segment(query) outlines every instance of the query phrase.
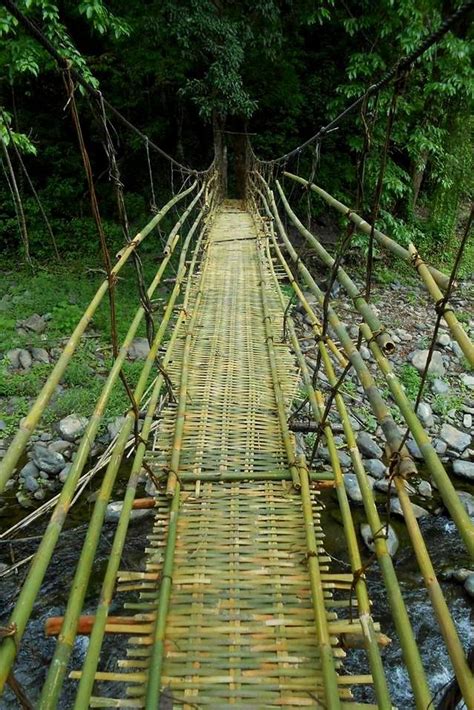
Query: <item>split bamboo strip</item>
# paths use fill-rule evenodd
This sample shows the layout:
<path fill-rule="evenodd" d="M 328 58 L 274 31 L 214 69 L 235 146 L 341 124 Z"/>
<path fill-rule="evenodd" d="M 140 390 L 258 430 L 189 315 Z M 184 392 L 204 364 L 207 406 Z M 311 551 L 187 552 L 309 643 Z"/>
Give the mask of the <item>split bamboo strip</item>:
<path fill-rule="evenodd" d="M 381 659 L 375 627 L 370 611 L 370 605 L 364 577 L 359 576 L 355 588 L 358 601 L 358 605 L 365 646 L 368 654 L 379 707 L 389 710 L 392 706 Z M 343 476 L 330 423 L 326 422 L 324 426 L 324 430 L 334 476 L 337 496 L 342 517 L 346 541 L 353 574 L 357 574 L 362 567 L 362 564 L 350 507 L 343 481 Z M 324 404 L 320 393 L 314 391 L 310 374 L 304 357 L 302 353 L 294 325 L 290 316 L 288 323 L 291 341 L 303 378 L 312 411 L 315 418 L 321 424 L 324 411 Z M 268 242 L 267 243 L 267 258 L 273 275 L 275 286 L 279 293 L 283 309 L 285 304 L 273 267 Z M 307 479 L 309 473 L 304 459 L 302 463 Z"/>
<path fill-rule="evenodd" d="M 140 443 L 137 449 L 125 495 L 104 579 L 89 645 L 75 702 L 75 706 L 79 709 L 86 706 L 90 698 L 107 622 L 109 611 L 122 553 L 125 543 L 128 526 L 136 490 L 154 414 L 163 382 L 161 374 L 155 386 L 144 422 Z M 173 350 L 175 341 L 181 327 L 184 323 L 189 297 L 189 288 L 193 274 L 197 256 L 200 251 L 204 230 L 201 230 L 195 249 L 188 275 L 188 282 L 181 312 L 182 316 L 175 327 L 163 363 L 165 370 Z M 190 230 L 182 250 L 182 261 L 180 267 L 184 266 L 185 259 L 193 231 Z"/>
<path fill-rule="evenodd" d="M 299 473 L 295 458 L 295 451 L 288 425 L 288 420 L 283 392 L 279 378 L 274 343 L 274 334 L 272 324 L 272 320 L 267 303 L 265 291 L 267 287 L 265 271 L 262 262 L 261 247 L 257 246 L 257 254 L 260 278 L 260 290 L 267 347 L 277 411 L 288 462 L 288 466 L 290 470 L 294 487 L 298 490 L 300 486 L 299 477 Z"/>
<path fill-rule="evenodd" d="M 471 367 L 474 367 L 474 345 L 453 312 L 447 303 L 447 306 L 443 313 L 443 317 L 450 330 L 452 335 L 461 348 Z M 414 245 L 410 243 L 408 248 L 413 264 L 424 283 L 426 287 L 436 304 L 441 303 L 443 299 L 443 294 L 437 284 L 429 268 L 422 259 Z"/>
<path fill-rule="evenodd" d="M 377 336 L 377 341 L 384 352 L 391 353 L 396 349 L 393 341 L 375 313 L 371 304 L 366 301 L 360 290 L 341 266 L 338 266 L 336 273 L 337 279 L 347 292 L 356 308 Z M 306 229 L 291 208 L 278 180 L 276 180 L 276 185 L 284 207 L 290 219 L 300 233 L 312 247 L 322 261 L 331 269 L 334 267 L 335 263 L 334 259 L 314 236 L 310 231 Z"/>
<path fill-rule="evenodd" d="M 134 422 L 134 411 L 130 410 L 117 440 L 110 463 L 107 468 L 91 517 L 89 528 L 75 575 L 71 594 L 69 598 L 62 629 L 42 692 L 40 708 L 51 708 L 58 699 L 74 640 L 77 621 L 81 611 L 107 505 L 123 455 L 124 446 L 132 430 Z M 183 250 L 180 256 L 178 276 L 160 325 L 142 371 L 134 394 L 136 401 L 145 387 L 159 348 L 164 336 L 176 302 L 186 270 L 185 259 L 187 252 Z M 190 240 L 200 220 L 201 214 L 194 223 L 186 240 L 186 251 Z M 160 375 L 155 386 L 153 399 L 156 395 L 155 407 L 162 381 Z M 179 320 L 180 324 L 183 317 L 182 313 Z M 136 474 L 132 467 L 132 475 Z"/>
<path fill-rule="evenodd" d="M 22 422 L 19 429 L 0 464 L 0 494 L 4 489 L 6 484 L 13 473 L 16 465 L 54 392 L 82 336 L 109 287 L 108 280 L 104 280 L 81 318 L 31 409 Z M 130 256 L 143 240 L 159 223 L 172 207 L 197 188 L 197 180 L 186 190 L 173 197 L 160 211 L 134 238 L 128 245 L 121 250 L 118 261 L 112 269 L 112 274 L 117 275 Z"/>
<path fill-rule="evenodd" d="M 318 186 L 296 175 L 285 171 L 284 175 L 306 187 L 309 186 L 312 191 L 319 195 L 329 204 L 354 223 L 359 230 L 368 235 L 370 235 L 372 227 L 356 213 Z M 395 241 L 377 229 L 374 229 L 374 237 L 380 245 L 388 250 L 408 263 L 413 265 L 411 253 Z M 441 288 L 446 289 L 449 283 L 449 277 L 442 272 L 431 266 L 427 265 L 427 268 L 435 281 Z"/>

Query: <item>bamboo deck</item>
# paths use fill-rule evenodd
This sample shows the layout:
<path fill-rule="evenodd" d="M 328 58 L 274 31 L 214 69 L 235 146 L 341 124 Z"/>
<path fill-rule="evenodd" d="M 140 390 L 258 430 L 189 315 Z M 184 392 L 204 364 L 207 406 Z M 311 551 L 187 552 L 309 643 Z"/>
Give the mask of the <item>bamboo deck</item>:
<path fill-rule="evenodd" d="M 149 707 L 150 674 L 158 667 L 161 697 L 170 699 L 173 708 L 215 707 L 219 708 L 326 707 L 325 673 L 316 615 L 326 630 L 338 703 L 345 708 L 360 707 L 353 699 L 352 686 L 372 683 L 371 675 L 345 676 L 341 664 L 345 653 L 339 644 L 341 633 L 363 634 L 359 618 L 338 620 L 334 608 L 347 607 L 352 576 L 329 568 L 324 551 L 317 490 L 311 489 L 305 515 L 301 490 L 293 485 L 289 470 L 297 464 L 293 440 L 282 428 L 277 390 L 282 392 L 285 407 L 289 409 L 299 375 L 288 346 L 281 342 L 283 311 L 268 270 L 250 213 L 241 211 L 236 203 L 226 203 L 214 222 L 191 293 L 187 328 L 180 334 L 168 371 L 175 389 L 186 401 L 169 404 L 147 460 L 157 477 L 169 474 L 172 456 L 178 457 L 178 490 L 170 497 L 156 491 L 157 513 L 146 551 L 145 572 L 120 574 L 117 592 L 137 597 L 124 606 L 136 611 L 135 621 L 121 631 L 130 633 L 126 658 L 118 662 L 117 673 L 97 672 L 96 680 L 125 682 L 122 698 L 92 696 L 90 707 Z M 318 596 L 311 595 L 314 573 L 318 575 Z M 169 599 L 161 596 L 166 578 L 169 582 Z M 161 644 L 157 667 L 151 658 Z M 274 474 L 288 480 L 262 480 Z M 345 598 L 333 601 L 334 589 Z M 177 422 L 184 414 L 184 423 L 181 432 Z"/>

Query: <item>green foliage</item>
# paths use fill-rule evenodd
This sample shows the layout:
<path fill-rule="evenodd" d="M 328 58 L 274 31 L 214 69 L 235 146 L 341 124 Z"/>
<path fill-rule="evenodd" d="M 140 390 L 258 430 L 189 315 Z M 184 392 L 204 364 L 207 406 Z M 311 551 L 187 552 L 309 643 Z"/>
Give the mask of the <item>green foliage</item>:
<path fill-rule="evenodd" d="M 400 367 L 399 378 L 405 389 L 407 397 L 413 402 L 416 400 L 421 382 L 421 376 L 416 368 L 409 364 L 405 364 Z"/>

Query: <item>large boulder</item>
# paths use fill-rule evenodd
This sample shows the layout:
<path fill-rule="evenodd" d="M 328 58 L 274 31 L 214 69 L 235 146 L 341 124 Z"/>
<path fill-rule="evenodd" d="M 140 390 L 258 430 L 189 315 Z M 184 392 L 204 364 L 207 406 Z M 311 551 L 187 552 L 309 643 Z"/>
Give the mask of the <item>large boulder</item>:
<path fill-rule="evenodd" d="M 65 466 L 66 462 L 63 456 L 59 453 L 52 451 L 41 445 L 35 445 L 33 448 L 33 453 L 32 457 L 33 461 L 38 468 L 46 472 L 46 473 L 54 475 L 59 473 Z"/>

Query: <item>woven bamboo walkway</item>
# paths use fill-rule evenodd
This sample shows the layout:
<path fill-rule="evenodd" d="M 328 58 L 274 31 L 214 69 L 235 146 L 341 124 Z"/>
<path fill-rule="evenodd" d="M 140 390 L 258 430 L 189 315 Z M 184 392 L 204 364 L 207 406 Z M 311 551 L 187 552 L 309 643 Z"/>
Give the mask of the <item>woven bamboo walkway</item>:
<path fill-rule="evenodd" d="M 218 708 L 327 707 L 315 607 L 320 609 L 329 633 L 327 647 L 335 673 L 336 702 L 346 708 L 360 707 L 353 699 L 351 686 L 373 682 L 370 675 L 350 676 L 341 674 L 341 659 L 346 655 L 338 643 L 343 632 L 361 634 L 360 621 L 337 618 L 334 608 L 347 608 L 352 575 L 330 571 L 324 551 L 317 490 L 310 490 L 305 518 L 302 492 L 292 485 L 290 470 L 296 456 L 293 443 L 282 430 L 278 411 L 278 387 L 288 408 L 299 376 L 287 344 L 280 342 L 284 316 L 252 218 L 235 203 L 226 203 L 214 222 L 191 293 L 188 323 L 195 321 L 179 335 L 169 373 L 176 392 L 187 382 L 183 435 L 176 437 L 177 423 L 183 412 L 178 403 L 169 404 L 147 460 L 157 477 L 169 473 L 173 449 L 179 448 L 178 493 L 171 498 L 156 492 L 157 515 L 146 553 L 145 573 L 121 573 L 117 591 L 136 598 L 124 605 L 137 613 L 131 626 L 126 659 L 119 661 L 118 673 L 97 672 L 96 680 L 126 682 L 121 698 L 91 697 L 91 707 L 146 707 L 151 674 L 159 672 L 159 693 L 176 708 L 214 707 Z M 165 577 L 170 583 L 169 605 L 160 631 L 157 622 Z M 192 344 L 187 354 L 186 342 L 192 334 Z M 288 443 L 291 447 L 293 462 L 288 460 Z M 316 580 L 317 600 L 311 590 Z M 285 480 L 265 480 L 277 476 Z"/>

